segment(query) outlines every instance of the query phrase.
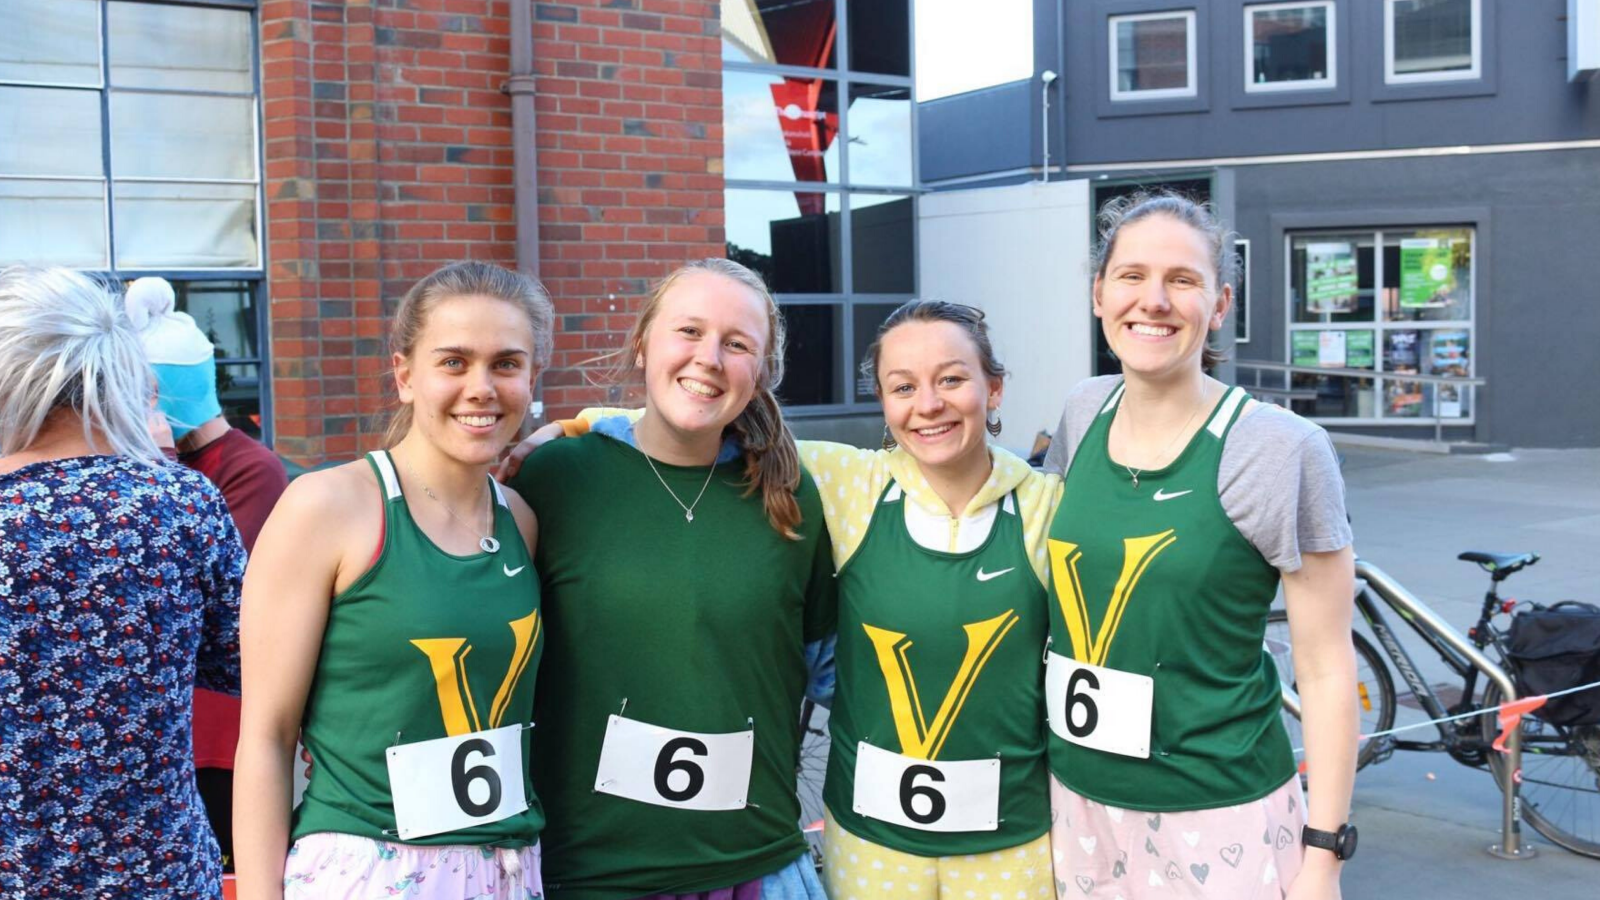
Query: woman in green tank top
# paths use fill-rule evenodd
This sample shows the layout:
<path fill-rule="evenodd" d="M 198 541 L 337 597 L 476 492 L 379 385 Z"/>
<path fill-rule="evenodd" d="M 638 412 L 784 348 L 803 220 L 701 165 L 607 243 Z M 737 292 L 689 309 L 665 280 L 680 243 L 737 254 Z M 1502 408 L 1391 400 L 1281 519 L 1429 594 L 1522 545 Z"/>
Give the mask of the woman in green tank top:
<path fill-rule="evenodd" d="M 1093 286 L 1094 312 L 1123 368 L 1122 377 L 1093 379 L 1074 389 L 1047 468 L 1065 469 L 1064 496 L 1047 538 L 1053 616 L 1046 677 L 1056 870 L 1063 896 L 1329 900 L 1339 897 L 1339 868 L 1355 847 L 1348 817 L 1357 746 L 1355 666 L 1350 641 L 1354 561 L 1336 465 L 1327 435 L 1290 413 L 1257 403 L 1205 374 L 1217 358 L 1206 343 L 1209 332 L 1221 329 L 1230 305 L 1231 238 L 1205 208 L 1173 194 L 1116 200 L 1101 213 L 1101 240 Z M 1286 596 L 1303 717 L 1311 802 L 1307 805 L 1280 716 L 1277 671 L 1262 646 L 1267 613 L 1281 581 Z"/>
<path fill-rule="evenodd" d="M 399 303 L 392 332 L 394 374 L 401 404 L 388 431 L 387 448 L 362 460 L 303 476 L 291 485 L 264 526 L 247 570 L 242 615 L 243 706 L 234 802 L 239 898 L 249 900 L 403 894 L 410 897 L 523 899 L 542 896 L 538 842 L 544 815 L 527 776 L 534 682 L 544 641 L 537 577 L 531 565 L 537 525 L 529 507 L 489 478 L 490 467 L 523 420 L 535 375 L 549 358 L 553 315 L 537 282 L 488 263 L 463 262 L 440 269 L 416 284 Z M 292 756 L 298 736 L 316 764 L 302 803 L 291 813 Z"/>

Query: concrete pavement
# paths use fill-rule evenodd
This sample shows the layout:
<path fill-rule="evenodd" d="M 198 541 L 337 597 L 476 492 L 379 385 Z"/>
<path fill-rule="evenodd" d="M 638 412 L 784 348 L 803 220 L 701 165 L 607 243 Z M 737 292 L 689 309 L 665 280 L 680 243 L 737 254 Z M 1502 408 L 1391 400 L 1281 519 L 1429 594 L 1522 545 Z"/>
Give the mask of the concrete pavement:
<path fill-rule="evenodd" d="M 1343 446 L 1348 501 L 1360 554 L 1395 577 L 1462 631 L 1474 623 L 1488 579 L 1475 566 L 1454 559 L 1463 549 L 1541 553 L 1540 563 L 1508 579 L 1501 595 L 1550 602 L 1564 598 L 1600 602 L 1600 450 L 1520 450 L 1488 457 L 1448 456 Z M 1600 897 L 1600 861 L 1577 856 L 1550 844 L 1524 825 L 1523 835 L 1540 853 L 1530 861 L 1502 862 L 1483 851 L 1499 838 L 1500 796 L 1489 772 L 1462 767 L 1443 753 L 1396 753 L 1391 759 L 1363 770 L 1357 778 L 1354 815 L 1362 833 L 1359 854 L 1346 869 L 1343 895 L 1351 900 L 1399 898 L 1493 898 L 1529 895 L 1545 900 L 1593 900 Z M 1401 636 L 1424 676 L 1436 683 L 1446 682 L 1451 673 L 1407 630 Z M 1420 711 L 1401 703 L 1397 724 L 1426 719 Z"/>

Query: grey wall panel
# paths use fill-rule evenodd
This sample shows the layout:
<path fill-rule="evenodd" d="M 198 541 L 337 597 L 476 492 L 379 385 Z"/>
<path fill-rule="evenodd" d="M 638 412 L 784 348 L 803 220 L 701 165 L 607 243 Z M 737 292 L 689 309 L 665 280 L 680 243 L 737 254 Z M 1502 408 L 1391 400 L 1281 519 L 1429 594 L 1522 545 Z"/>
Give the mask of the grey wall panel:
<path fill-rule="evenodd" d="M 1030 126 L 1036 91 L 1032 81 L 1019 81 L 919 104 L 919 134 L 920 176 L 924 182 L 1027 167 L 1035 162 L 1040 151 L 1034 146 L 1036 130 Z"/>
<path fill-rule="evenodd" d="M 1283 361 L 1286 323 L 1284 223 L 1330 227 L 1375 227 L 1404 224 L 1443 224 L 1481 216 L 1477 240 L 1476 373 L 1489 381 L 1478 397 L 1478 439 L 1522 447 L 1596 446 L 1600 444 L 1600 287 L 1594 276 L 1593 246 L 1600 224 L 1600 150 L 1565 151 L 1242 167 L 1234 169 L 1235 229 L 1251 241 L 1254 255 L 1250 344 L 1238 347 L 1240 358 Z"/>
<path fill-rule="evenodd" d="M 1401 88 L 1383 85 L 1383 7 L 1377 2 L 1340 3 L 1338 46 L 1349 58 L 1339 63 L 1341 97 L 1304 95 L 1309 105 L 1277 105 L 1265 108 L 1239 101 L 1234 84 L 1243 77 L 1241 0 L 1197 0 L 1194 6 L 1211 8 L 1214 14 L 1200 17 L 1208 32 L 1196 36 L 1212 51 L 1200 55 L 1207 68 L 1198 78 L 1211 89 L 1208 112 L 1172 112 L 1153 105 L 1151 115 L 1101 115 L 1108 87 L 1103 64 L 1108 4 L 1083 0 L 1066 3 L 1065 124 L 1068 164 L 1081 164 L 1499 143 L 1600 138 L 1600 84 L 1567 82 L 1565 0 L 1484 0 L 1484 77 L 1477 82 Z M 1036 0 L 1037 22 L 1054 15 L 1054 0 Z M 1175 0 L 1166 7 L 1181 8 L 1189 4 Z"/>

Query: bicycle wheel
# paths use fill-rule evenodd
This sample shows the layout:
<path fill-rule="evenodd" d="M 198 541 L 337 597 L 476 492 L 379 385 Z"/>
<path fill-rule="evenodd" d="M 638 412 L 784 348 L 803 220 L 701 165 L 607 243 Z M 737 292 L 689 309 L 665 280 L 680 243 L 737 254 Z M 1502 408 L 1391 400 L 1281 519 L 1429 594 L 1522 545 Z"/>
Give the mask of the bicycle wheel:
<path fill-rule="evenodd" d="M 1521 732 L 1523 745 L 1520 786 L 1521 812 L 1526 821 L 1543 836 L 1563 848 L 1588 857 L 1600 858 L 1600 726 L 1556 726 L 1529 714 L 1522 717 Z M 1509 755 L 1490 750 L 1490 768 L 1503 791 L 1508 775 Z M 1485 710 L 1503 703 L 1500 688 L 1491 682 L 1484 693 Z M 1498 724 L 1494 715 L 1482 716 L 1483 737 L 1490 742 L 1498 735 Z"/>
<path fill-rule="evenodd" d="M 800 718 L 801 730 L 801 744 L 797 767 L 797 782 L 796 789 L 801 808 L 800 826 L 809 846 L 813 864 L 820 870 L 822 862 L 822 846 L 824 809 L 822 793 L 831 738 L 828 728 L 829 711 L 807 699 L 803 704 Z"/>
<path fill-rule="evenodd" d="M 1361 633 L 1352 631 L 1351 635 L 1357 662 L 1356 674 L 1361 735 L 1368 735 L 1387 730 L 1393 726 L 1396 714 L 1394 685 L 1387 666 L 1377 650 Z M 1277 666 L 1280 680 L 1292 687 L 1296 685 L 1287 615 L 1286 610 L 1273 610 L 1269 614 L 1264 645 Z M 1293 747 L 1303 747 L 1303 735 L 1299 720 L 1285 709 L 1282 717 Z M 1370 764 L 1380 751 L 1380 741 L 1363 740 L 1358 756 L 1358 769 Z"/>

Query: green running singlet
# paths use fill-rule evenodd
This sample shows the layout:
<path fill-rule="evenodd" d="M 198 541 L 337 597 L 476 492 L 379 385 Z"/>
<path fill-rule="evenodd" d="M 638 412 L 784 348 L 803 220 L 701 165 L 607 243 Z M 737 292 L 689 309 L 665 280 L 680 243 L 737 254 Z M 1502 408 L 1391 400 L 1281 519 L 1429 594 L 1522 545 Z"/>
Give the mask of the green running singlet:
<path fill-rule="evenodd" d="M 302 737 L 316 768 L 292 822 L 291 840 L 316 832 L 348 833 L 382 841 L 397 841 L 397 825 L 386 756 L 390 747 L 531 722 L 536 674 L 544 642 L 539 581 L 512 513 L 493 480 L 494 537 L 501 543 L 498 552 L 456 556 L 443 552 L 413 521 L 389 454 L 376 450 L 367 456 L 385 496 L 383 546 L 373 566 L 332 600 L 316 671 L 303 716 Z M 521 731 L 523 787 L 530 807 L 500 821 L 407 841 L 414 844 L 519 847 L 536 843 L 545 820 L 528 775 L 529 731 Z"/>
<path fill-rule="evenodd" d="M 903 490 L 892 480 L 879 502 L 862 544 L 839 572 L 838 684 L 830 722 L 832 740 L 825 789 L 825 803 L 837 822 L 850 833 L 892 850 L 930 857 L 989 852 L 1017 846 L 1045 834 L 1050 825 L 1041 656 L 1048 629 L 1048 597 L 1029 560 L 1015 492 L 1004 496 L 986 541 L 965 554 L 942 552 L 919 546 L 906 529 Z M 980 808 L 999 811 L 991 830 L 927 831 L 955 812 L 951 776 L 925 769 L 903 769 L 889 802 L 911 822 L 923 821 L 919 827 L 859 812 L 855 803 L 858 745 L 861 741 L 902 756 L 931 761 L 999 760 L 998 804 L 987 791 Z"/>
<path fill-rule="evenodd" d="M 1096 678 L 1075 672 L 1065 694 L 1047 690 L 1051 717 L 1050 768 L 1062 784 L 1084 797 L 1113 806 L 1150 811 L 1177 811 L 1231 806 L 1264 797 L 1295 775 L 1295 762 L 1279 715 L 1280 691 L 1275 667 L 1261 645 L 1280 575 L 1240 533 L 1221 507 L 1217 472 L 1224 442 L 1249 397 L 1240 387 L 1229 388 L 1203 427 L 1167 468 L 1140 472 L 1136 488 L 1128 470 L 1109 458 L 1108 430 L 1124 388 L 1119 385 L 1096 417 L 1072 459 L 1048 541 L 1052 590 L 1050 666 L 1103 668 Z M 1112 690 L 1120 672 L 1150 679 L 1144 707 L 1150 709 L 1150 728 L 1137 738 L 1147 744 L 1148 758 L 1087 746 L 1115 730 L 1111 722 L 1140 704 L 1137 690 Z"/>

